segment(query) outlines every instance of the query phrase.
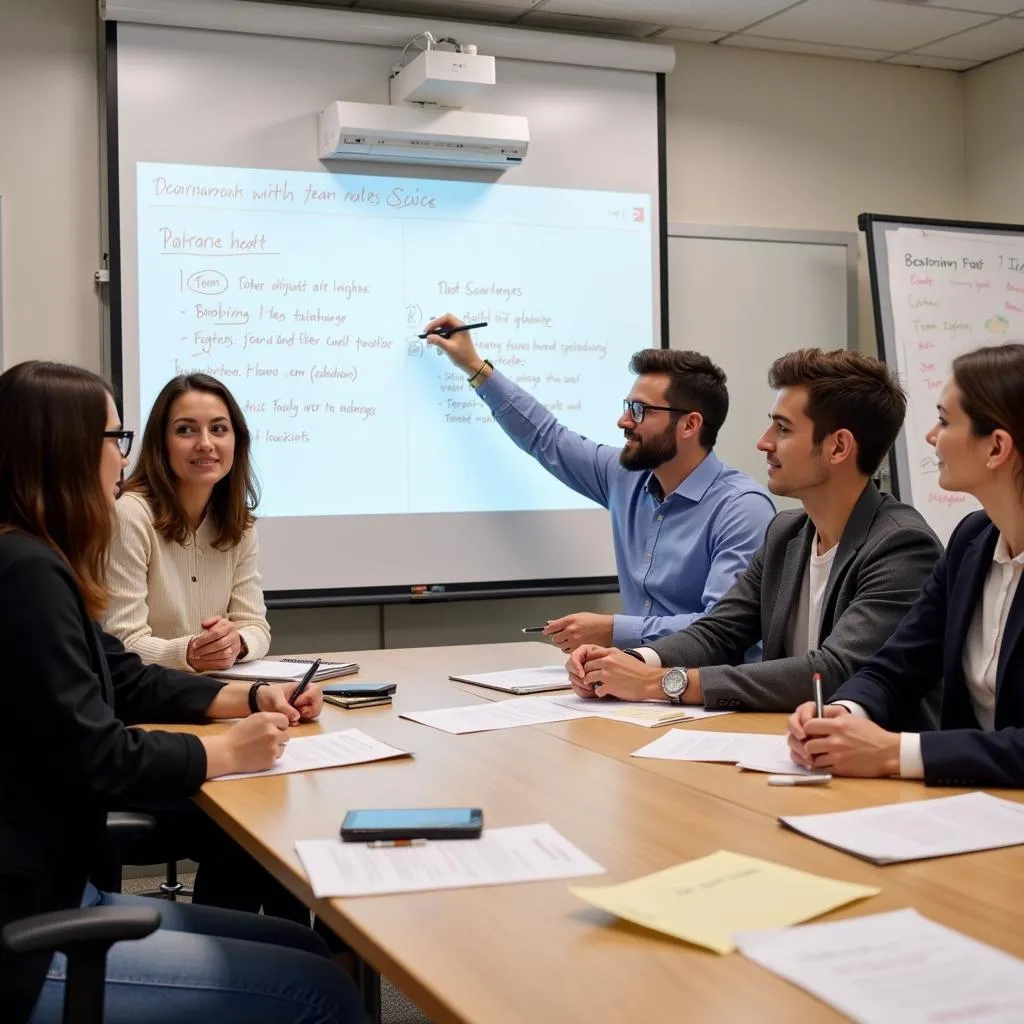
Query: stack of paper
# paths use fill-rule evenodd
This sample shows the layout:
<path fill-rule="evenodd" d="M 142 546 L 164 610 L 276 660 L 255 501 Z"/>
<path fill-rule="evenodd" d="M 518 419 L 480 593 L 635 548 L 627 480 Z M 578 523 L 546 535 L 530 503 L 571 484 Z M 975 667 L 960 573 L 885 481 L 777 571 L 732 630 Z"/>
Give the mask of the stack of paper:
<path fill-rule="evenodd" d="M 281 660 L 256 660 L 249 662 L 238 663 L 222 670 L 212 671 L 206 674 L 217 678 L 241 680 L 256 680 L 272 682 L 299 681 L 312 665 L 312 660 L 298 659 L 283 659 Z M 353 662 L 334 662 L 322 661 L 314 677 L 315 682 L 357 673 L 360 665 Z"/>
<path fill-rule="evenodd" d="M 571 695 L 547 698 L 553 703 L 583 712 L 589 716 L 624 722 L 649 728 L 721 716 L 735 713 L 730 711 L 708 711 L 699 707 L 683 706 L 651 701 L 637 702 L 587 698 Z"/>
<path fill-rule="evenodd" d="M 515 694 L 529 694 L 539 692 L 571 689 L 571 684 L 564 664 L 493 672 L 473 673 L 457 676 L 453 675 L 448 677 L 453 681 L 477 685 Z"/>
<path fill-rule="evenodd" d="M 1024 805 L 978 792 L 963 795 L 822 814 L 780 817 L 781 824 L 826 844 L 878 864 L 887 864 L 1024 844 Z"/>
<path fill-rule="evenodd" d="M 291 739 L 286 745 L 282 754 L 271 768 L 263 771 L 220 776 L 215 781 L 220 781 L 294 773 L 316 769 L 344 766 L 380 760 L 411 756 L 409 752 L 396 748 L 377 740 L 358 729 L 346 730 Z"/>
<path fill-rule="evenodd" d="M 781 752 L 786 742 L 783 736 L 765 734 L 672 730 L 634 752 L 631 756 L 671 760 L 734 763 L 773 763 L 781 760 Z"/>
<path fill-rule="evenodd" d="M 878 894 L 877 889 L 814 875 L 760 859 L 723 851 L 621 885 L 596 888 L 573 887 L 571 891 L 582 899 L 627 920 L 724 954 L 734 950 L 733 934 L 741 930 L 783 926 L 808 920 L 855 900 Z"/>
<path fill-rule="evenodd" d="M 861 1024 L 1016 1024 L 1024 1019 L 1024 962 L 926 919 L 910 908 L 892 912 L 784 930 L 736 935 L 736 945 L 745 956 L 810 992 Z"/>
<path fill-rule="evenodd" d="M 519 699 L 488 702 L 476 705 L 414 712 L 402 712 L 399 716 L 451 733 L 459 734 L 549 723 L 588 717 L 586 714 L 560 706 L 543 697 L 525 697 Z"/>
<path fill-rule="evenodd" d="M 316 897 L 346 897 L 527 882 L 600 874 L 605 870 L 548 824 L 486 829 L 479 839 L 429 841 L 424 847 L 378 848 L 333 839 L 298 841 L 295 846 Z"/>

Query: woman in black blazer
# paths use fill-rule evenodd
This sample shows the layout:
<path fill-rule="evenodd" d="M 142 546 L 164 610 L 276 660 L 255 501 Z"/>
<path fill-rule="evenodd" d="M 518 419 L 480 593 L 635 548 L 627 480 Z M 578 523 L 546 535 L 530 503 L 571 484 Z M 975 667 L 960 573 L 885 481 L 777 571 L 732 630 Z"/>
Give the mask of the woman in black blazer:
<path fill-rule="evenodd" d="M 1024 787 L 1024 587 L 1018 587 L 1024 568 L 1024 344 L 1010 344 L 979 349 L 958 357 L 939 396 L 938 421 L 926 437 L 935 448 L 941 488 L 972 494 L 984 508 L 961 521 L 917 600 L 875 658 L 837 690 L 822 719 L 816 718 L 813 702 L 801 705 L 789 719 L 789 745 L 794 761 L 842 775 L 923 778 L 927 785 Z M 928 693 L 942 687 L 940 730 L 917 734 L 896 731 Z"/>
<path fill-rule="evenodd" d="M 290 686 L 264 687 L 251 695 L 248 687 L 143 664 L 96 625 L 104 604 L 103 572 L 117 493 L 132 435 L 123 430 L 108 386 L 93 373 L 60 364 L 28 362 L 0 374 L 0 640 L 9 713 L 0 758 L 0 925 L 35 913 L 140 899 L 97 892 L 87 881 L 88 867 L 101 859 L 107 806 L 118 800 L 186 797 L 216 775 L 269 768 L 287 741 L 288 724 L 317 715 L 322 699 L 315 686 L 290 709 Z M 158 1022 L 183 1020 L 325 1022 L 358 1019 L 358 997 L 349 979 L 327 959 L 322 941 L 307 928 L 292 923 L 204 907 L 160 903 L 164 926 L 146 940 L 115 945 L 108 960 L 106 1022 Z M 64 957 L 13 960 L 0 954 L 0 1005 L 4 1021 L 57 1022 L 60 1018 Z M 140 722 L 200 722 L 213 718 L 243 718 L 224 733 L 207 737 L 129 728 Z"/>

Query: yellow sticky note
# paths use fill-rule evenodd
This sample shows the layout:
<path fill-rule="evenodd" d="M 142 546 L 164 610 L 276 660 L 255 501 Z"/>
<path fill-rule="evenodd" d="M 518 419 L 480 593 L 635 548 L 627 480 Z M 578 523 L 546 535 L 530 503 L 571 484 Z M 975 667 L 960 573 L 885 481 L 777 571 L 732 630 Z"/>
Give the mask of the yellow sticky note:
<path fill-rule="evenodd" d="M 806 921 L 853 901 L 878 894 L 878 889 L 817 876 L 768 861 L 727 851 L 720 852 L 622 884 L 604 887 L 570 887 L 571 892 L 587 902 L 627 920 L 724 954 L 734 950 L 733 935 L 740 932 L 776 928 Z"/>

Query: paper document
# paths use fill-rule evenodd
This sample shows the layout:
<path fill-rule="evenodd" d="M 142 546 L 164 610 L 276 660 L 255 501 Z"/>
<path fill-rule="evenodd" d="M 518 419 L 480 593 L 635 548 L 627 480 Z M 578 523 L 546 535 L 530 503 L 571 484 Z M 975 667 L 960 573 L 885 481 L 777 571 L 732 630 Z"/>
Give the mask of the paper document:
<path fill-rule="evenodd" d="M 737 935 L 736 944 L 745 956 L 815 995 L 860 1024 L 1017 1024 L 1024 1019 L 1024 961 L 931 921 L 910 908 L 829 923 L 802 926 L 785 930 Z"/>
<path fill-rule="evenodd" d="M 587 717 L 585 714 L 554 704 L 542 697 L 525 697 L 511 700 L 493 701 L 477 705 L 412 712 L 402 712 L 399 716 L 451 733 L 460 734 L 563 721 Z"/>
<path fill-rule="evenodd" d="M 734 950 L 734 933 L 757 928 L 779 927 L 808 920 L 855 900 L 878 894 L 878 889 L 817 876 L 767 861 L 727 851 L 719 852 L 624 884 L 605 887 L 571 887 L 571 891 L 582 899 L 627 920 L 724 954 Z"/>
<path fill-rule="evenodd" d="M 209 672 L 208 675 L 218 678 L 240 680 L 262 680 L 270 682 L 299 681 L 308 670 L 312 662 L 307 660 L 290 659 L 277 661 L 273 660 L 260 660 L 232 665 L 227 669 Z M 356 673 L 359 669 L 359 664 L 352 662 L 322 662 L 314 677 L 314 681 L 319 682 L 323 680 Z"/>
<path fill-rule="evenodd" d="M 760 755 L 743 759 L 737 763 L 737 767 L 743 770 L 773 774 L 807 775 L 830 774 L 826 771 L 817 771 L 805 768 L 795 763 L 790 757 L 787 736 L 777 736 L 777 751 L 770 756 Z"/>
<path fill-rule="evenodd" d="M 586 698 L 572 694 L 551 697 L 547 700 L 559 705 L 584 712 L 590 716 L 628 723 L 650 728 L 734 713 L 730 711 L 710 711 L 697 707 L 685 707 L 657 701 L 623 701 Z"/>
<path fill-rule="evenodd" d="M 478 685 L 515 694 L 527 694 L 557 690 L 566 690 L 571 688 L 567 670 L 563 664 L 530 668 L 503 671 L 467 674 L 448 677 L 453 681 Z"/>
<path fill-rule="evenodd" d="M 547 824 L 485 829 L 480 839 L 428 841 L 423 847 L 371 848 L 365 844 L 344 842 L 335 839 L 298 841 L 295 846 L 316 897 L 344 897 L 457 888 L 546 880 L 600 874 L 605 870 Z"/>
<path fill-rule="evenodd" d="M 719 762 L 726 763 L 772 761 L 778 759 L 780 739 L 784 744 L 784 737 L 767 734 L 688 731 L 674 729 L 634 752 L 630 756 L 673 760 Z"/>
<path fill-rule="evenodd" d="M 842 812 L 781 817 L 780 821 L 790 828 L 821 842 L 878 864 L 887 864 L 1024 844 L 1024 805 L 978 792 L 958 796 L 880 806 Z"/>
<path fill-rule="evenodd" d="M 339 731 L 292 739 L 287 743 L 281 756 L 271 768 L 260 772 L 240 773 L 222 776 L 212 781 L 221 781 L 286 774 L 317 769 L 351 765 L 393 758 L 411 756 L 409 752 L 396 748 L 377 740 L 358 729 Z"/>

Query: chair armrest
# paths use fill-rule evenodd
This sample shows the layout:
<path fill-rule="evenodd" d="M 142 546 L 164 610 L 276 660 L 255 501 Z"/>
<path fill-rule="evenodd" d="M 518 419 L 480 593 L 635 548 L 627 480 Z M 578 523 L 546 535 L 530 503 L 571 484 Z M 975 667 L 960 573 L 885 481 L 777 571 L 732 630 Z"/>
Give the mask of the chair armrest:
<path fill-rule="evenodd" d="M 133 907 L 95 907 L 60 911 L 31 916 L 6 925 L 0 933 L 0 941 L 5 949 L 16 955 L 57 950 L 68 953 L 79 947 L 94 945 L 107 947 L 118 941 L 142 939 L 160 927 L 161 915 L 157 909 Z"/>
<path fill-rule="evenodd" d="M 107 834 L 110 839 L 116 841 L 129 840 L 141 838 L 151 833 L 156 824 L 155 818 L 148 814 L 124 811 L 109 812 L 106 821 Z"/>

